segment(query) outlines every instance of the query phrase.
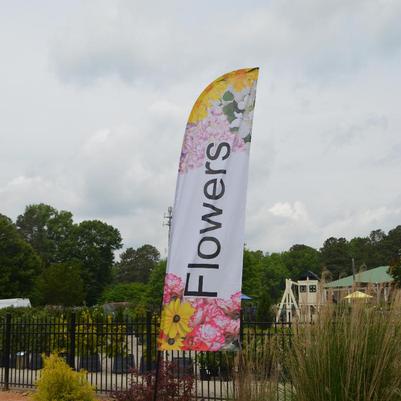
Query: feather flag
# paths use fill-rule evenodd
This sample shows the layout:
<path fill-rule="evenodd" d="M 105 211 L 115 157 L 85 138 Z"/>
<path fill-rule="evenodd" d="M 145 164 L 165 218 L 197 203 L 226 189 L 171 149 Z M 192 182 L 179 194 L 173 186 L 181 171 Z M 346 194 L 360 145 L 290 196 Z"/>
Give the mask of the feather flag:
<path fill-rule="evenodd" d="M 171 230 L 167 269 L 165 278 L 159 346 L 159 350 L 192 350 L 207 351 L 230 350 L 238 348 L 240 327 L 241 290 L 246 192 L 248 176 L 249 153 L 258 74 L 258 67 L 233 71 L 218 78 L 205 89 L 195 103 L 188 120 L 181 152 Z"/>

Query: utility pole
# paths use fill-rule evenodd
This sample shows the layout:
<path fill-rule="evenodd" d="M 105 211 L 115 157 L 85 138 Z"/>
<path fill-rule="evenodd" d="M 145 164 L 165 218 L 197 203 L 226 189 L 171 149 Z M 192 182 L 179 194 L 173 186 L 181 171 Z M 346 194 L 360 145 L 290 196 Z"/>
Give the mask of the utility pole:
<path fill-rule="evenodd" d="M 155 381 L 153 395 L 153 401 L 157 401 L 157 397 L 159 384 L 160 366 L 161 359 L 162 355 L 162 351 L 158 350 L 157 351 L 156 367 L 155 376 Z M 172 217 L 173 207 L 169 206 L 167 210 L 167 214 L 166 212 L 163 217 L 164 221 L 163 222 L 163 226 L 167 226 L 168 228 L 168 249 L 170 245 L 171 227 Z"/>
<path fill-rule="evenodd" d="M 163 219 L 164 219 L 163 226 L 168 226 L 168 248 L 170 244 L 171 225 L 173 208 L 170 205 L 167 210 L 167 213 L 164 214 Z"/>

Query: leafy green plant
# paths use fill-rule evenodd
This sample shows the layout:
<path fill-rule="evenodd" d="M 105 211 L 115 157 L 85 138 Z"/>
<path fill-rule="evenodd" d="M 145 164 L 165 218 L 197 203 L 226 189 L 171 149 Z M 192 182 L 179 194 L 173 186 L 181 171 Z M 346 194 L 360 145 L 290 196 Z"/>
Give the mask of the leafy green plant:
<path fill-rule="evenodd" d="M 95 401 L 94 392 L 92 386 L 88 383 L 85 372 L 75 372 L 65 363 L 63 359 L 54 354 L 44 359 L 44 367 L 40 378 L 37 383 L 37 391 L 34 395 L 34 401 Z"/>
<path fill-rule="evenodd" d="M 202 369 L 206 375 L 212 377 L 212 376 L 216 376 L 218 375 L 219 365 L 218 360 L 215 356 L 217 355 L 210 355 L 210 353 L 203 352 L 198 354 L 197 360 L 200 366 L 200 369 Z"/>
<path fill-rule="evenodd" d="M 234 353 L 230 352 L 210 353 L 206 352 L 198 353 L 197 361 L 204 374 L 209 377 L 218 376 L 228 379 L 232 374 L 233 369 L 234 365 Z"/>
<path fill-rule="evenodd" d="M 76 350 L 78 355 L 88 356 L 97 354 L 104 344 L 104 337 L 102 334 L 103 329 L 103 325 L 98 323 L 91 315 L 89 311 L 83 311 L 78 319 L 78 323 L 76 327 L 76 337 L 77 345 Z"/>
<path fill-rule="evenodd" d="M 102 341 L 104 342 L 106 355 L 110 357 L 119 356 L 127 356 L 128 351 L 127 336 L 127 328 L 125 324 L 114 320 L 112 316 L 108 316 L 106 319 L 106 322 L 103 327 L 103 331 L 106 335 L 105 336 L 106 341 Z"/>

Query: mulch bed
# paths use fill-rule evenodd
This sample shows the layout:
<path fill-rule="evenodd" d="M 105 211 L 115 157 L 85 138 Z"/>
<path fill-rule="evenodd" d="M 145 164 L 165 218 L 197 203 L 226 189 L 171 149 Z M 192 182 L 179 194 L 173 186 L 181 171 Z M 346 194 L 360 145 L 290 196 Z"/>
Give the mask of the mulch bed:
<path fill-rule="evenodd" d="M 0 389 L 0 401 L 32 401 L 32 399 L 29 392 L 22 392 L 2 391 Z M 99 399 L 102 401 L 108 401 L 105 399 Z"/>

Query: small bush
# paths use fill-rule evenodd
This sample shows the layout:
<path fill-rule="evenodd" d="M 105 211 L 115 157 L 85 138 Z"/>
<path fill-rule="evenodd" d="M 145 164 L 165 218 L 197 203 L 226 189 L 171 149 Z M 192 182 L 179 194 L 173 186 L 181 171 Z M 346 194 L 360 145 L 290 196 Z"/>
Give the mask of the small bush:
<path fill-rule="evenodd" d="M 34 396 L 34 401 L 95 401 L 93 387 L 88 382 L 84 372 L 75 372 L 67 365 L 63 359 L 54 354 L 44 360 L 44 367 L 40 378 L 37 383 L 37 391 Z"/>
<path fill-rule="evenodd" d="M 185 375 L 177 378 L 175 374 L 176 371 L 174 362 L 160 361 L 159 374 L 157 397 L 157 401 L 191 401 L 194 396 L 194 377 L 191 375 Z M 154 372 L 142 375 L 136 371 L 132 371 L 134 377 L 128 389 L 115 392 L 112 396 L 112 399 L 119 401 L 153 401 L 155 385 L 155 376 Z"/>

